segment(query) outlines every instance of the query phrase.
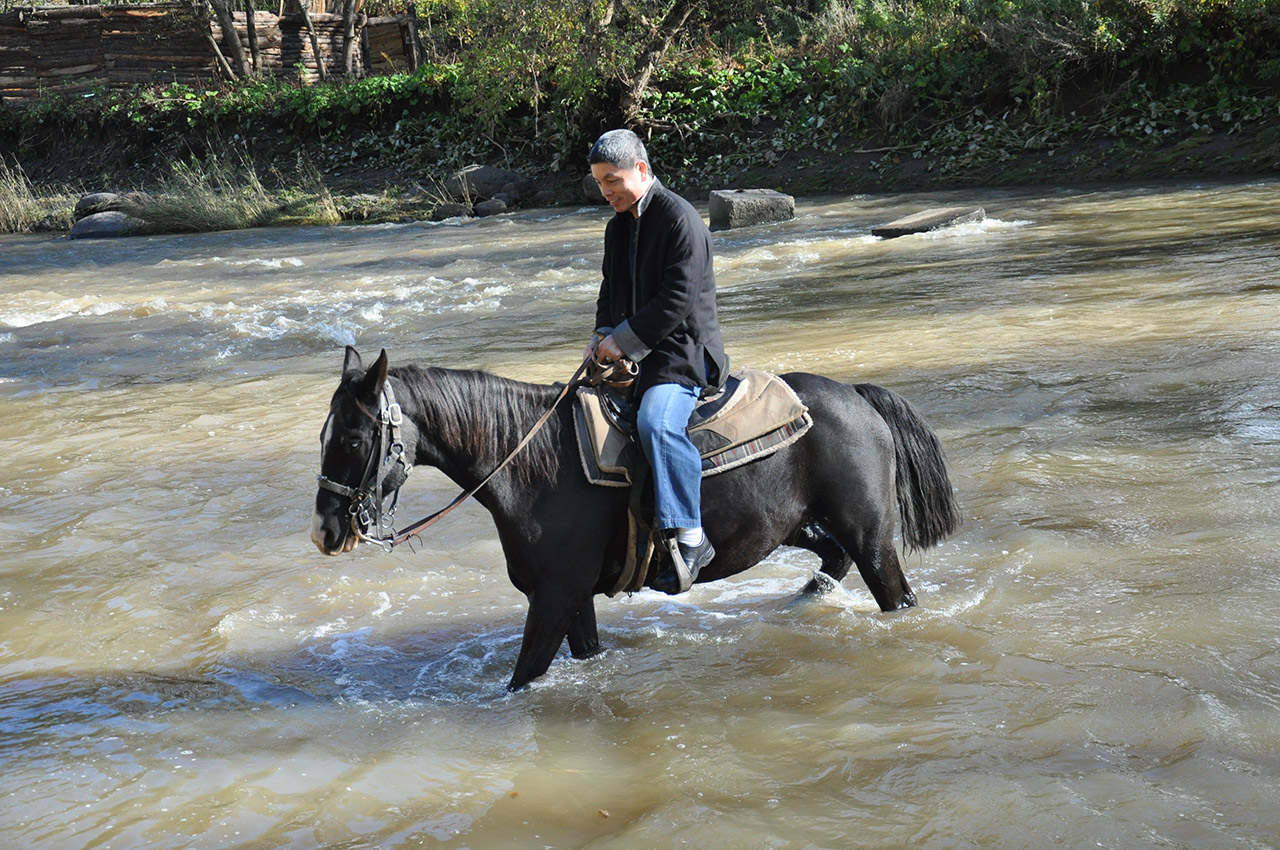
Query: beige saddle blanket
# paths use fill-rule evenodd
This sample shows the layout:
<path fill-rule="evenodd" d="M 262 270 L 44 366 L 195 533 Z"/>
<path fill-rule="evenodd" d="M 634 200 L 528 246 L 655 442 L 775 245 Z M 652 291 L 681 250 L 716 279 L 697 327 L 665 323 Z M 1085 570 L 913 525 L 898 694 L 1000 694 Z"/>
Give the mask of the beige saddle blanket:
<path fill-rule="evenodd" d="M 689 436 L 701 454 L 704 477 L 726 471 L 772 453 L 798 440 L 813 425 L 807 409 L 789 385 L 775 375 L 757 370 L 742 370 L 731 374 L 721 394 L 699 403 L 690 420 Z M 631 435 L 634 425 L 620 421 L 615 405 L 596 388 L 579 387 L 575 409 L 575 428 L 585 475 L 592 483 L 604 486 L 627 487 L 631 485 L 635 463 L 641 449 Z"/>

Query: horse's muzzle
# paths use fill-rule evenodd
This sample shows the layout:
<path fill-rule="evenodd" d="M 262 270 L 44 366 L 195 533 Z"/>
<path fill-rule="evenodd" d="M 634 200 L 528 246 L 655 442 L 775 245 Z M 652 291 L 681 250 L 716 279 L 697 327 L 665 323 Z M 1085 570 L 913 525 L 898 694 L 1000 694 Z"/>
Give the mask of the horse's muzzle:
<path fill-rule="evenodd" d="M 313 519 L 313 527 L 311 535 L 311 540 L 321 552 L 327 555 L 335 556 L 352 551 L 358 544 L 358 538 L 350 532 L 349 527 L 346 523 L 337 523 L 331 524 L 321 513 L 315 512 Z"/>

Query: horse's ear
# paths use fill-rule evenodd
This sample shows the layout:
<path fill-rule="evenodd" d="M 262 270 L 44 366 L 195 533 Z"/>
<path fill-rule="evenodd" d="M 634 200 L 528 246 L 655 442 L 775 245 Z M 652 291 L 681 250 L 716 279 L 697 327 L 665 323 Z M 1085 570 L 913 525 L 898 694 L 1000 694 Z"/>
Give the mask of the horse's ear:
<path fill-rule="evenodd" d="M 384 348 L 375 362 L 358 382 L 359 390 L 365 398 L 376 398 L 382 390 L 387 380 L 388 370 L 388 356 Z"/>
<path fill-rule="evenodd" d="M 343 375 L 353 370 L 363 371 L 362 359 L 358 351 L 352 345 L 347 345 L 345 351 L 345 356 L 343 368 Z"/>

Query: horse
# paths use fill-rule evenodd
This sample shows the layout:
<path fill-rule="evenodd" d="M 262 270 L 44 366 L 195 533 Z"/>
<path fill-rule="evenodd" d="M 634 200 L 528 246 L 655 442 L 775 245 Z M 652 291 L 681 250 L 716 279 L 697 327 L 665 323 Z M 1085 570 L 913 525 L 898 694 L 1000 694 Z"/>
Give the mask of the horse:
<path fill-rule="evenodd" d="M 583 475 L 570 404 L 556 405 L 566 386 L 527 384 L 479 371 L 402 364 L 390 369 L 385 349 L 367 370 L 357 349 L 347 346 L 341 378 L 321 434 L 322 456 L 311 539 L 323 554 L 349 553 L 375 523 L 381 528 L 385 492 L 393 500 L 415 465 L 434 466 L 474 496 L 493 516 L 511 582 L 529 600 L 522 641 L 507 690 L 517 691 L 547 671 L 567 637 L 571 655 L 578 660 L 600 653 L 594 595 L 612 592 L 624 567 L 628 537 L 628 488 L 594 486 Z M 818 554 L 825 580 L 815 575 L 803 590 L 813 593 L 842 580 L 854 564 L 883 613 L 917 605 L 893 543 L 899 517 L 904 551 L 933 548 L 959 526 L 960 516 L 939 440 L 920 414 L 896 392 L 870 384 L 846 384 L 818 375 L 798 372 L 780 375 L 809 409 L 813 424 L 803 438 L 767 456 L 702 480 L 703 527 L 718 554 L 697 576 L 697 583 L 716 581 L 745 571 L 785 544 Z M 516 456 L 507 455 L 551 408 L 551 415 Z"/>

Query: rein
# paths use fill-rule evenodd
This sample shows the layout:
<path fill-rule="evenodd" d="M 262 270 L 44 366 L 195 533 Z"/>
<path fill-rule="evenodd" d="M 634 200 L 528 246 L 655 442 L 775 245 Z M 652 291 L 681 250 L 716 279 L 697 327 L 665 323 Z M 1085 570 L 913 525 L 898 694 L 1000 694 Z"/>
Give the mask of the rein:
<path fill-rule="evenodd" d="M 586 384 L 608 383 L 613 386 L 628 386 L 638 373 L 638 367 L 629 360 L 600 364 L 589 354 L 563 388 L 555 400 L 505 458 L 475 486 L 464 490 L 443 508 L 397 531 L 390 527 L 400 488 L 394 492 L 392 508 L 384 514 L 382 510 L 382 484 L 397 462 L 403 464 L 407 475 L 413 470 L 405 455 L 401 437 L 402 411 L 396 402 L 389 377 L 385 383 L 380 400 L 380 409 L 376 415 L 357 400 L 357 405 L 362 412 L 381 425 L 379 450 L 370 455 L 360 491 L 332 481 L 322 475 L 318 477 L 320 487 L 351 499 L 351 530 L 360 541 L 379 545 L 388 551 L 416 536 L 447 515 L 485 486 L 528 445 L 586 372 Z M 369 480 L 378 456 L 388 444 L 389 435 L 390 448 L 377 472 L 372 488 L 363 485 Z M 391 533 L 382 537 L 384 519 Z M 369 526 L 374 526 L 375 537 L 368 534 Z"/>

